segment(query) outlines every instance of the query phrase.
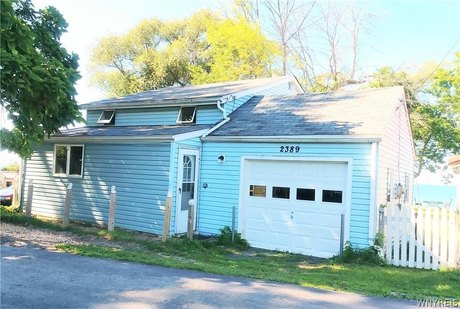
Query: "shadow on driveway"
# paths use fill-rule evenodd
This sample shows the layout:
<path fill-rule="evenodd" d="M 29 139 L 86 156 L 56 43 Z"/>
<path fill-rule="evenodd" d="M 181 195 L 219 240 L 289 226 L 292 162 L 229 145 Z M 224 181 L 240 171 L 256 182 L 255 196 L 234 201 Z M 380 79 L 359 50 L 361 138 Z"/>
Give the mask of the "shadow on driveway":
<path fill-rule="evenodd" d="M 415 307 L 415 303 L 378 297 L 367 297 L 355 294 L 322 290 L 234 277 L 209 274 L 200 272 L 121 262 L 72 255 L 65 253 L 50 252 L 34 248 L 20 248 L 1 246 L 1 308 L 8 308 L 167 308 L 339 308 L 378 308 L 395 309 Z"/>

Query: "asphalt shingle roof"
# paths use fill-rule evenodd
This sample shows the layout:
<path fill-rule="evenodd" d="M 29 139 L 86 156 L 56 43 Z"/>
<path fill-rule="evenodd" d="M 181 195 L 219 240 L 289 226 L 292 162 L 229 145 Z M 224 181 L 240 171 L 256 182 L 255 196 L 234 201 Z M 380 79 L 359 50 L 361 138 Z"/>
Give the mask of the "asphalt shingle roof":
<path fill-rule="evenodd" d="M 147 137 L 151 136 L 166 137 L 171 137 L 175 135 L 207 129 L 211 126 L 207 125 L 190 125 L 186 126 L 180 125 L 174 126 L 118 126 L 90 127 L 83 127 L 64 130 L 57 134 L 52 135 L 52 137 L 121 137 L 142 136 Z"/>
<path fill-rule="evenodd" d="M 381 136 L 385 127 L 388 123 L 391 115 L 399 103 L 404 97 L 403 87 L 389 87 L 319 94 L 303 94 L 294 96 L 274 97 L 268 97 L 256 96 L 230 115 L 231 120 L 220 128 L 213 132 L 210 136 L 284 136 L 307 135 L 348 135 L 371 136 Z"/>
<path fill-rule="evenodd" d="M 102 108 L 116 104 L 137 103 L 148 102 L 149 106 L 153 106 L 167 102 L 182 101 L 191 101 L 195 100 L 213 99 L 216 101 L 223 96 L 229 95 L 248 90 L 264 86 L 268 84 L 291 80 L 292 77 L 285 76 L 277 77 L 256 79 L 228 82 L 188 86 L 176 86 L 147 91 L 121 97 L 111 98 L 79 105 L 80 108 L 87 109 Z"/>

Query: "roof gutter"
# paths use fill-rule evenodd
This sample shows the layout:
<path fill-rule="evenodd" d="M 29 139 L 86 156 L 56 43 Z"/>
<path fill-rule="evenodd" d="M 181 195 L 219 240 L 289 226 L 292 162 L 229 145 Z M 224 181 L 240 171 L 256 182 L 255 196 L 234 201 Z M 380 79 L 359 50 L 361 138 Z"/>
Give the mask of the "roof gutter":
<path fill-rule="evenodd" d="M 378 142 L 382 139 L 377 136 L 358 136 L 342 135 L 344 136 L 336 135 L 296 135 L 292 136 L 202 136 L 205 140 L 210 141 L 235 142 L 251 142 L 255 143 L 272 142 L 278 143 L 293 142 L 302 142 L 331 143 L 337 142 L 360 143 L 367 143 Z"/>
<path fill-rule="evenodd" d="M 170 142 L 174 140 L 173 136 L 167 136 L 70 136 L 52 137 L 44 140 L 47 141 L 57 143 L 89 143 L 93 142 L 104 143 L 112 143 L 116 142 L 129 143 L 138 143 L 139 141 L 152 142 Z"/>
<path fill-rule="evenodd" d="M 230 119 L 227 115 L 226 111 L 225 110 L 222 106 L 222 104 L 224 104 L 231 100 L 234 100 L 236 96 L 230 95 L 227 96 L 223 96 L 220 100 L 217 101 L 217 107 L 221 112 L 222 110 L 223 119 L 222 121 L 203 134 L 201 137 L 204 138 L 206 137 L 225 124 L 230 121 Z"/>

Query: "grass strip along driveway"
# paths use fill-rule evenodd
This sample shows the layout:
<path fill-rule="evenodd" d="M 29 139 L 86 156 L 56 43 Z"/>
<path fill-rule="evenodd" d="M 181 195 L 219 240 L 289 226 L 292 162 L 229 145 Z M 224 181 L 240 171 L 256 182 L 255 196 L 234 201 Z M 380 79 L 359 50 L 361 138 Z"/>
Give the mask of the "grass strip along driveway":
<path fill-rule="evenodd" d="M 21 225 L 31 225 L 56 231 L 66 231 L 81 235 L 86 235 L 116 242 L 117 246 L 58 244 L 56 248 L 63 251 L 80 255 L 170 267 L 196 270 L 218 274 L 261 279 L 296 284 L 296 285 L 352 292 L 368 295 L 376 295 L 407 299 L 438 298 L 460 299 L 460 270 L 447 270 L 436 271 L 387 266 L 375 266 L 337 263 L 331 260 L 322 260 L 302 255 L 254 249 L 239 245 L 223 245 L 215 239 L 190 240 L 179 238 L 172 238 L 165 242 L 161 242 L 155 237 L 141 233 L 118 230 L 112 232 L 75 225 L 63 230 L 60 225 L 15 213 L 1 210 L 1 221 Z M 126 243 L 126 247 L 120 247 L 119 243 Z"/>

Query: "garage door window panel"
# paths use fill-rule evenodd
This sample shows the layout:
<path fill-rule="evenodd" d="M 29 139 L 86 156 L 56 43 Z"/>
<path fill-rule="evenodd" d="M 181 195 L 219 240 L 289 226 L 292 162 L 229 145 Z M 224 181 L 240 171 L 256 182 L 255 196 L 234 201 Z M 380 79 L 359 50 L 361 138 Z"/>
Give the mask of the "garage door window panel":
<path fill-rule="evenodd" d="M 273 198 L 286 199 L 290 199 L 290 188 L 288 187 L 280 187 L 274 186 L 272 189 L 272 196 Z"/>
<path fill-rule="evenodd" d="M 342 203 L 343 197 L 343 191 L 335 190 L 323 190 L 322 193 L 322 202 L 337 203 Z"/>
<path fill-rule="evenodd" d="M 266 197 L 266 186 L 260 185 L 250 185 L 249 195 L 255 197 Z"/>
<path fill-rule="evenodd" d="M 297 200 L 310 201 L 315 201 L 315 189 L 299 188 L 297 188 L 296 197 Z"/>

